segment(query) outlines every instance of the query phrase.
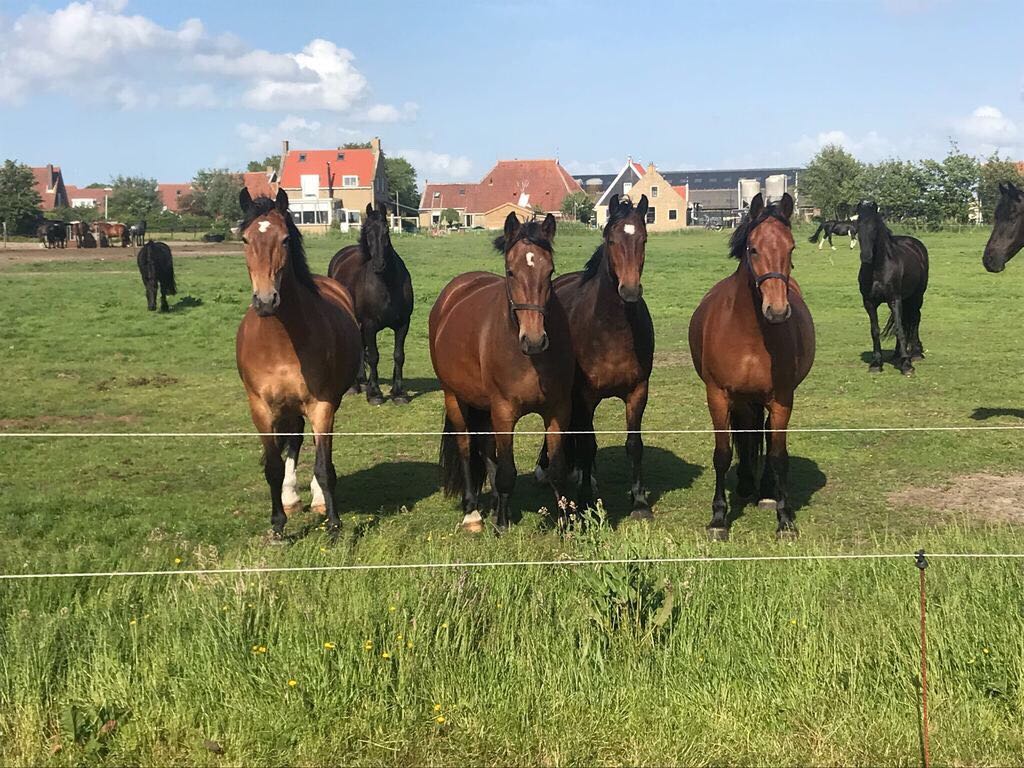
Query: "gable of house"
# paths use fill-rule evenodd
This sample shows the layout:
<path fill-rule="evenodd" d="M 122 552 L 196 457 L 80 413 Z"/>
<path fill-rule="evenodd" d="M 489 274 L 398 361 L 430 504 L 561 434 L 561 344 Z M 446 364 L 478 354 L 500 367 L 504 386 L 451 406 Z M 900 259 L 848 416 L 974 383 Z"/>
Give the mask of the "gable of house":
<path fill-rule="evenodd" d="M 646 195 L 648 199 L 647 228 L 652 232 L 680 229 L 686 226 L 686 216 L 688 204 L 688 191 L 685 185 L 672 185 L 653 165 L 649 164 L 642 178 L 631 191 L 630 196 L 635 205 L 642 195 Z"/>
<path fill-rule="evenodd" d="M 38 167 L 30 167 L 34 180 L 34 186 L 41 199 L 41 207 L 44 211 L 62 207 L 69 207 L 69 203 L 65 185 L 60 167 L 50 164 L 46 166 Z"/>

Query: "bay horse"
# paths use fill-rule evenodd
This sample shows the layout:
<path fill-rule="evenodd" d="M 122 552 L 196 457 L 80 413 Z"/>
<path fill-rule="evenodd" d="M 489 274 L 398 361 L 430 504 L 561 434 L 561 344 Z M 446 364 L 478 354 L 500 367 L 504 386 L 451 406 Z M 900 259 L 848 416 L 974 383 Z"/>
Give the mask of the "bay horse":
<path fill-rule="evenodd" d="M 913 360 L 925 359 L 919 333 L 922 306 L 928 282 L 929 263 L 927 249 L 921 241 L 913 237 L 893 235 L 880 215 L 877 203 L 863 200 L 857 207 L 861 255 L 861 264 L 858 279 L 864 307 L 869 317 L 873 348 L 869 371 L 875 373 L 882 372 L 881 336 L 889 336 L 894 330 L 897 340 L 893 363 L 905 376 L 914 373 Z M 878 307 L 883 302 L 889 305 L 891 315 L 885 327 L 880 333 L 878 319 Z"/>
<path fill-rule="evenodd" d="M 357 319 L 361 326 L 364 356 L 356 386 L 357 391 L 364 385 L 368 402 L 377 406 L 384 401 L 378 379 L 379 354 L 376 335 L 385 327 L 394 330 L 394 363 L 391 391 L 392 403 L 405 404 L 411 401 L 404 390 L 403 371 L 405 356 L 404 348 L 413 309 L 413 295 L 411 278 L 408 269 L 392 245 L 386 205 L 375 208 L 368 203 L 361 229 L 359 243 L 340 249 L 332 259 L 328 268 L 328 275 L 346 287 L 354 300 Z M 369 378 L 365 377 L 367 363 L 369 367 Z"/>
<path fill-rule="evenodd" d="M 336 413 L 343 395 L 355 380 L 360 359 L 360 337 L 352 300 L 345 288 L 330 278 L 312 275 L 306 259 L 302 238 L 288 210 L 288 195 L 280 188 L 275 199 L 264 196 L 253 199 L 244 187 L 238 198 L 244 218 L 240 227 L 252 289 L 252 303 L 241 321 L 236 338 L 237 367 L 248 397 L 251 416 L 263 446 L 264 473 L 271 492 L 271 520 L 274 536 L 282 536 L 288 512 L 302 508 L 296 489 L 296 466 L 306 418 L 311 422 L 316 450 L 312 509 L 326 513 L 328 529 L 334 534 L 341 528 L 333 497 L 337 477 L 332 459 L 332 436 Z"/>
<path fill-rule="evenodd" d="M 554 217 L 549 213 L 544 220 L 520 223 L 512 211 L 504 221 L 504 233 L 494 241 L 504 257 L 503 275 L 474 271 L 457 276 L 442 290 L 429 315 L 429 347 L 433 366 L 444 392 L 445 416 L 440 455 L 443 488 L 448 496 L 462 495 L 463 529 L 472 533 L 484 530 L 479 501 L 485 474 L 497 499 L 496 527 L 499 532 L 508 529 L 509 503 L 517 475 L 513 452 L 513 429 L 523 414 L 538 413 L 544 420 L 549 461 L 548 475 L 559 505 L 568 470 L 562 431 L 568 429 L 572 415 L 572 393 L 575 364 L 567 315 L 552 288 Z"/>
<path fill-rule="evenodd" d="M 732 234 L 729 253 L 740 262 L 735 272 L 715 285 L 703 298 L 689 324 L 689 344 L 694 367 L 706 386 L 707 403 L 716 433 L 713 460 L 716 476 L 709 537 L 723 540 L 728 537 L 725 478 L 734 457 L 729 433 L 732 429 L 739 458 L 737 496 L 743 500 L 759 497 L 759 509 L 776 509 L 778 538 L 796 535 L 795 516 L 788 503 L 788 466 L 787 431 L 797 386 L 807 377 L 814 360 L 816 330 L 796 280 L 791 277 L 794 241 L 789 223 L 795 203 L 787 192 L 780 201 L 766 206 L 760 193 L 752 200 L 748 218 Z M 766 445 L 768 454 L 758 484 L 757 469 Z"/>
<path fill-rule="evenodd" d="M 819 225 L 817 229 L 809 239 L 809 242 L 814 243 L 818 242 L 819 246 L 818 251 L 822 249 L 826 240 L 827 240 L 832 250 L 836 250 L 832 240 L 833 235 L 850 236 L 850 249 L 854 248 L 857 242 L 858 230 L 857 222 L 852 220 L 823 220 Z M 819 234 L 823 235 L 822 236 L 819 243 Z"/>
<path fill-rule="evenodd" d="M 986 270 L 993 273 L 1003 272 L 1007 263 L 1024 247 L 1024 192 L 1011 182 L 999 184 L 1000 199 L 995 210 L 995 218 L 993 230 L 986 245 L 983 258 L 983 264 Z"/>
<path fill-rule="evenodd" d="M 608 221 L 603 231 L 603 240 L 582 271 L 563 275 L 554 281 L 554 289 L 568 316 L 577 367 L 572 431 L 592 431 L 594 413 L 601 400 L 618 397 L 625 404 L 627 435 L 624 448 L 632 464 L 631 518 L 648 519 L 653 517 L 647 491 L 642 480 L 643 441 L 641 435 L 642 420 L 647 402 L 654 351 L 654 326 L 644 298 L 641 281 L 647 240 L 646 219 L 649 203 L 645 194 L 636 205 L 613 194 L 609 202 Z M 574 435 L 574 469 L 580 471 L 580 503 L 590 501 L 597 444 L 595 434 Z M 547 461 L 546 447 L 542 447 L 535 474 L 540 481 L 545 477 Z"/>
<path fill-rule="evenodd" d="M 160 294 L 160 309 L 163 313 L 170 310 L 165 296 L 177 294 L 171 249 L 165 243 L 151 240 L 137 253 L 137 263 L 146 291 L 148 307 L 149 311 L 156 311 L 156 298 L 158 287 Z"/>
<path fill-rule="evenodd" d="M 94 222 L 93 229 L 97 234 L 101 247 L 108 247 L 116 242 L 120 242 L 121 247 L 127 247 L 130 243 L 130 239 L 127 227 L 123 224 L 115 222 Z"/>

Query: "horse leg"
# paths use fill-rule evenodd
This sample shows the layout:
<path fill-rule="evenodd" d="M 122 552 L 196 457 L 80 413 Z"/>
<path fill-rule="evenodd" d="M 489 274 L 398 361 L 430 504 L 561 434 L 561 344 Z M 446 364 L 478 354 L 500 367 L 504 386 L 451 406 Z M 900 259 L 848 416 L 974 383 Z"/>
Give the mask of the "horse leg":
<path fill-rule="evenodd" d="M 771 475 L 774 480 L 774 492 L 771 496 L 775 502 L 778 525 L 776 535 L 779 539 L 794 538 L 797 534 L 794 514 L 789 505 L 787 485 L 789 461 L 786 432 L 792 411 L 792 404 L 773 401 L 769 406 L 769 417 L 767 427 L 769 439 L 768 462 L 772 470 Z"/>
<path fill-rule="evenodd" d="M 713 455 L 713 462 L 716 474 L 715 489 L 712 505 L 712 519 L 707 527 L 709 538 L 723 540 L 728 539 L 727 516 L 727 503 L 725 491 L 725 479 L 732 462 L 733 454 L 729 429 L 730 403 L 727 392 L 709 385 L 707 389 L 707 402 L 715 431 L 715 447 Z"/>
<path fill-rule="evenodd" d="M 909 352 L 911 361 L 921 360 L 925 358 L 923 350 L 923 346 L 919 336 L 919 329 L 921 318 L 921 309 L 923 301 L 923 296 L 914 296 L 909 299 L 904 309 L 906 317 L 908 338 L 910 348 Z"/>
<path fill-rule="evenodd" d="M 850 248 L 851 250 L 855 248 L 856 242 L 856 235 L 852 233 L 850 235 Z"/>
<path fill-rule="evenodd" d="M 328 531 L 334 536 L 340 529 L 340 522 L 335 508 L 334 497 L 337 476 L 332 457 L 333 434 L 336 410 L 332 403 L 321 401 L 316 403 L 309 415 L 316 449 L 316 455 L 314 467 L 314 478 L 321 492 L 326 516 Z"/>
<path fill-rule="evenodd" d="M 445 409 L 447 418 L 451 424 L 459 454 L 463 479 L 463 492 L 462 505 L 463 519 L 461 525 L 466 532 L 479 533 L 484 529 L 479 506 L 479 486 L 472 470 L 471 452 L 473 447 L 468 424 L 467 411 L 454 395 L 445 392 Z"/>
<path fill-rule="evenodd" d="M 903 375 L 911 375 L 914 371 L 908 344 L 902 298 L 897 297 L 892 300 L 891 307 L 894 328 L 897 338 L 895 355 L 897 366 Z"/>
<path fill-rule="evenodd" d="M 263 449 L 264 474 L 270 490 L 272 508 L 271 519 L 273 534 L 277 539 L 282 536 L 287 517 L 282 502 L 282 489 L 285 476 L 285 466 L 281 456 L 280 446 L 274 434 L 274 418 L 270 407 L 260 398 L 250 394 L 249 399 L 252 420 L 260 437 Z"/>
<path fill-rule="evenodd" d="M 517 474 L 513 451 L 513 431 L 517 418 L 507 403 L 495 403 L 491 413 L 495 447 L 496 469 L 494 481 L 497 498 L 497 504 L 495 524 L 499 533 L 506 531 L 509 524 L 509 515 L 510 497 L 514 487 Z M 552 452 L 549 444 L 549 457 Z"/>
<path fill-rule="evenodd" d="M 364 328 L 363 334 L 366 353 L 366 359 L 369 369 L 369 375 L 366 385 L 367 400 L 370 404 L 377 405 L 383 404 L 384 398 L 379 386 L 378 375 L 379 353 L 377 342 L 378 329 L 369 325 Z"/>
<path fill-rule="evenodd" d="M 157 285 L 155 280 L 147 279 L 145 283 L 147 298 L 147 302 L 149 311 L 155 311 L 156 307 Z"/>
<path fill-rule="evenodd" d="M 825 238 L 824 234 L 820 240 L 819 239 L 818 245 L 819 245 L 818 249 L 819 251 L 823 249 L 825 242 Z"/>
<path fill-rule="evenodd" d="M 832 234 L 833 233 L 829 232 L 828 237 L 829 244 L 832 251 L 835 251 L 836 249 L 832 239 Z"/>
<path fill-rule="evenodd" d="M 410 399 L 404 390 L 403 372 L 405 359 L 404 347 L 410 324 L 406 322 L 395 330 L 394 350 L 394 365 L 391 392 L 391 401 L 396 404 L 408 404 Z"/>
<path fill-rule="evenodd" d="M 872 358 L 869 368 L 869 372 L 874 373 L 878 373 L 882 371 L 883 367 L 881 345 L 881 337 L 878 316 L 878 306 L 870 299 L 864 298 L 864 307 L 869 317 L 871 334 L 873 347 Z"/>
<path fill-rule="evenodd" d="M 285 473 L 282 488 L 282 501 L 285 513 L 289 516 L 296 514 L 302 510 L 301 499 L 297 491 L 297 475 L 296 470 L 299 452 L 304 438 L 300 436 L 288 436 L 286 444 Z"/>
<path fill-rule="evenodd" d="M 573 417 L 571 405 L 567 405 L 553 413 L 544 416 L 546 434 L 545 443 L 549 459 L 547 478 L 554 493 L 556 505 L 562 512 L 567 519 L 570 510 L 569 502 L 565 495 L 569 471 L 565 453 L 565 437 L 563 432 L 572 422 Z M 583 512 L 581 503 L 579 511 Z M 585 460 L 589 457 L 583 456 Z"/>
<path fill-rule="evenodd" d="M 579 409 L 579 413 L 573 413 L 570 418 L 570 429 L 577 433 L 570 438 L 574 441 L 575 453 L 574 462 L 579 471 L 578 476 L 578 501 L 581 509 L 590 506 L 597 492 L 597 484 L 595 474 L 595 468 L 597 448 L 597 440 L 594 431 L 594 414 L 597 404 L 590 397 L 582 396 L 574 407 Z"/>
<path fill-rule="evenodd" d="M 737 496 L 743 500 L 752 500 L 757 492 L 756 480 L 757 482 L 758 443 L 761 439 L 761 434 L 754 432 L 747 431 L 734 433 L 734 442 L 738 452 L 737 487 Z M 742 410 L 735 408 L 732 416 L 731 423 L 735 429 L 750 430 L 759 430 L 763 428 L 763 423 L 757 423 L 758 406 L 748 402 Z"/>
<path fill-rule="evenodd" d="M 648 496 L 648 491 L 642 481 L 642 463 L 644 447 L 641 433 L 642 421 L 648 398 L 648 383 L 645 379 L 626 397 L 626 418 L 628 435 L 625 444 L 626 452 L 632 463 L 632 480 L 631 495 L 633 507 L 630 518 L 648 520 L 654 518 Z"/>
<path fill-rule="evenodd" d="M 160 306 L 161 312 L 169 312 L 169 306 L 166 297 L 166 288 L 163 282 L 160 282 L 161 308 Z"/>

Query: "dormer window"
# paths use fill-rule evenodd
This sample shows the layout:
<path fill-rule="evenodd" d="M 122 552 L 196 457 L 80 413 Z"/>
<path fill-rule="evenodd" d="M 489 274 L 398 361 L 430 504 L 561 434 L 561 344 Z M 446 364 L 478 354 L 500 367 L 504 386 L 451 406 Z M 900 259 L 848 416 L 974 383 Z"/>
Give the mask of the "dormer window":
<path fill-rule="evenodd" d="M 439 199 L 441 196 L 440 192 L 439 191 L 435 191 L 433 194 L 433 198 L 435 199 Z"/>
<path fill-rule="evenodd" d="M 337 159 L 338 161 L 342 161 L 346 158 L 344 152 L 338 152 L 337 155 Z"/>
<path fill-rule="evenodd" d="M 299 156 L 299 161 L 301 162 L 305 162 L 308 156 L 304 153 L 300 153 Z"/>

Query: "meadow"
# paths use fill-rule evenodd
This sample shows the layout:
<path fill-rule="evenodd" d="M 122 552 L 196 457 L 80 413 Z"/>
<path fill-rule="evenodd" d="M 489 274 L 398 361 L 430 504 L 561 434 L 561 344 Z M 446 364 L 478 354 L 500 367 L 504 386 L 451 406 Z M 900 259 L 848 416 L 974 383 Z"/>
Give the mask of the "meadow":
<path fill-rule="evenodd" d="M 742 562 L 0 581 L 0 763 L 7 765 L 155 764 L 256 765 L 919 764 L 917 571 L 910 556 L 894 560 Z M 598 474 L 603 502 L 584 528 L 562 537 L 541 510 L 553 501 L 531 478 L 539 437 L 517 437 L 516 525 L 502 538 L 460 533 L 458 503 L 438 493 L 437 436 L 336 438 L 341 537 L 332 544 L 308 511 L 289 521 L 287 544 L 270 544 L 268 498 L 255 437 L 0 438 L 0 574 L 508 560 L 914 552 L 1024 553 L 1021 461 L 1024 433 L 1018 431 L 793 433 L 790 440 L 799 541 L 776 543 L 774 514 L 735 506 L 730 541 L 710 543 L 705 534 L 713 488 L 710 434 L 647 435 L 644 473 L 656 500 L 652 525 L 628 520 L 628 466 L 620 435 L 599 436 Z M 176 260 L 179 293 L 168 315 L 148 313 L 135 263 L 68 251 L 63 261 L 0 263 L 0 429 L 6 432 L 251 432 L 252 426 L 234 362 L 234 335 L 251 293 L 241 255 L 193 256 Z M 858 255 L 839 237 L 834 253 L 806 243 L 810 228 L 799 228 L 794 269 L 816 322 L 818 346 L 814 370 L 798 392 L 792 428 L 1021 424 L 1024 401 L 1018 338 L 1024 325 L 1024 284 L 1014 262 L 1003 276 L 985 274 L 979 260 L 988 231 L 922 233 L 933 263 L 921 332 L 927 355 L 913 377 L 867 374 L 868 326 L 857 288 Z M 1024 575 L 1017 560 L 935 559 L 928 570 L 931 755 L 936 766 L 1024 764 Z M 650 237 L 644 286 L 658 335 L 646 428 L 709 428 L 703 386 L 692 369 L 685 337 L 689 316 L 706 290 L 736 267 L 726 256 L 727 233 L 697 232 Z M 344 431 L 438 431 L 443 409 L 427 353 L 426 317 L 441 286 L 462 270 L 502 268 L 485 232 L 440 237 L 402 236 L 394 241 L 413 275 L 417 305 L 407 346 L 408 407 L 346 397 L 336 425 Z M 597 244 L 596 233 L 571 232 L 555 238 L 557 270 L 579 269 Z M 335 236 L 306 240 L 311 263 L 320 272 L 346 240 Z M 598 410 L 597 429 L 624 429 L 622 403 L 607 402 Z M 308 440 L 298 477 L 308 487 L 313 457 Z M 390 375 L 391 334 L 382 337 L 382 374 Z M 519 428 L 540 429 L 534 416 Z"/>

